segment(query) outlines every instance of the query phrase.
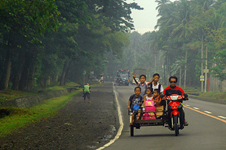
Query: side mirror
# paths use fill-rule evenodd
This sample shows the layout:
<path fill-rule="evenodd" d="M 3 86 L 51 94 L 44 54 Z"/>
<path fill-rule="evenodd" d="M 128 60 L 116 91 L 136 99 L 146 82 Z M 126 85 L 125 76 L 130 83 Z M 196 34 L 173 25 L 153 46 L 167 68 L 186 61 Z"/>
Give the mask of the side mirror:
<path fill-rule="evenodd" d="M 188 94 L 184 93 L 184 97 L 187 98 L 188 96 Z"/>

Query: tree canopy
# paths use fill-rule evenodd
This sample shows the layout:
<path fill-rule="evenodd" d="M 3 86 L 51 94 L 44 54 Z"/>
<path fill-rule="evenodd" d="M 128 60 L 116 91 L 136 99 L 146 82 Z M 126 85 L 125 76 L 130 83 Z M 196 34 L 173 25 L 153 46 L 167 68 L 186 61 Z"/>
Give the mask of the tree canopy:
<path fill-rule="evenodd" d="M 111 53 L 113 57 L 118 59 L 122 57 L 122 49 L 128 45 L 128 37 L 126 33 L 134 28 L 131 16 L 131 9 L 143 10 L 136 2 L 130 3 L 123 0 L 40 0 L 2 0 L 0 3 L 0 11 L 1 15 L 0 22 L 0 61 L 2 65 L 0 68 L 0 89 L 31 90 L 41 87 L 44 88 L 50 83 L 64 85 L 67 80 L 82 83 L 82 73 L 85 69 L 88 78 L 90 72 L 94 72 L 96 77 L 105 71 L 106 57 L 107 53 Z"/>

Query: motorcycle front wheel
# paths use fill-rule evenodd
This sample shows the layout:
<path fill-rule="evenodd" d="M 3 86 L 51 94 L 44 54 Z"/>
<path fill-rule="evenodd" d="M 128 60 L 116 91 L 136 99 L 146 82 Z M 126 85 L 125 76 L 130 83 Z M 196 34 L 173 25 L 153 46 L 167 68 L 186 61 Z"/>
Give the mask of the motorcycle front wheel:
<path fill-rule="evenodd" d="M 179 134 L 178 120 L 178 116 L 173 116 L 173 127 L 175 131 L 175 136 L 178 136 Z"/>

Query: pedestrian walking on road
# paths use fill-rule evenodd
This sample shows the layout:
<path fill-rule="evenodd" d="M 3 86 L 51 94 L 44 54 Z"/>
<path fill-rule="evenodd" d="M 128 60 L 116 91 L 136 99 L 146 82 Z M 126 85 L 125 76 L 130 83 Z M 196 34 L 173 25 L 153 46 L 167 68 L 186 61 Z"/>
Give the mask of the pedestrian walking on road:
<path fill-rule="evenodd" d="M 84 104 L 86 101 L 86 96 L 89 100 L 89 103 L 91 103 L 90 99 L 90 95 L 91 89 L 90 91 L 91 86 L 90 88 L 89 83 L 85 84 L 87 85 L 84 85 L 83 91 L 84 99 Z"/>

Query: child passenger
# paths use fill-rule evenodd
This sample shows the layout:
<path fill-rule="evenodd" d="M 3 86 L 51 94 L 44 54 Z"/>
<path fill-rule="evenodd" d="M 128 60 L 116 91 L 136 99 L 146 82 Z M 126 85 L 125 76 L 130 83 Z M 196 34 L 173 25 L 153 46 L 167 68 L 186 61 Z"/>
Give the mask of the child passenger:
<path fill-rule="evenodd" d="M 144 109 L 142 110 L 145 111 L 145 105 L 144 105 L 146 100 L 153 100 L 151 89 L 152 88 L 147 88 L 146 93 L 146 95 L 144 95 L 144 101 L 142 106 L 140 106 Z M 138 116 L 138 120 L 140 118 L 139 114 Z"/>
<path fill-rule="evenodd" d="M 163 91 L 163 86 L 158 82 L 160 77 L 161 76 L 157 73 L 156 72 L 153 76 L 153 80 L 152 81 L 148 83 L 148 87 L 151 87 L 153 93 L 156 88 L 161 95 Z"/>
<path fill-rule="evenodd" d="M 153 99 L 155 103 L 156 108 L 157 107 L 161 107 L 162 106 L 161 103 L 161 99 L 159 95 L 159 91 L 156 89 L 155 88 L 153 95 Z"/>
<path fill-rule="evenodd" d="M 139 87 L 135 87 L 134 92 L 136 94 L 131 95 L 128 102 L 128 107 L 126 108 L 130 109 L 131 108 L 133 112 L 132 116 L 131 117 L 131 121 L 130 125 L 133 125 L 134 117 L 136 113 L 133 109 L 133 106 L 136 104 L 141 105 L 142 103 L 142 96 L 140 95 L 141 91 L 141 88 Z M 138 116 L 142 115 L 141 114 L 141 107 L 138 111 Z"/>
<path fill-rule="evenodd" d="M 135 81 L 137 86 L 141 88 L 141 94 L 140 94 L 144 99 L 144 94 L 145 96 L 146 92 L 149 82 L 146 82 L 146 75 L 140 75 L 139 79 L 140 81 L 141 82 L 136 82 L 138 81 L 134 78 L 136 78 L 136 74 L 134 74 L 133 77 L 134 81 Z"/>
<path fill-rule="evenodd" d="M 156 114 L 157 118 L 160 118 L 163 114 L 163 106 L 161 104 L 161 99 L 159 95 L 160 94 L 158 89 L 155 89 L 153 95 L 153 99 L 155 103 L 156 110 Z"/>
<path fill-rule="evenodd" d="M 152 91 L 151 93 L 151 88 L 147 88 L 146 95 L 144 97 L 144 104 L 146 100 L 153 100 Z M 144 105 L 144 107 L 145 107 L 145 106 Z"/>

